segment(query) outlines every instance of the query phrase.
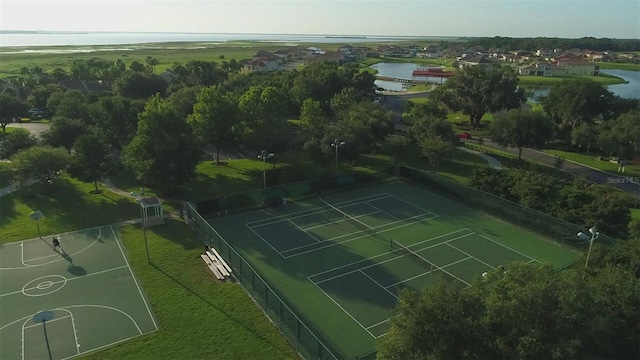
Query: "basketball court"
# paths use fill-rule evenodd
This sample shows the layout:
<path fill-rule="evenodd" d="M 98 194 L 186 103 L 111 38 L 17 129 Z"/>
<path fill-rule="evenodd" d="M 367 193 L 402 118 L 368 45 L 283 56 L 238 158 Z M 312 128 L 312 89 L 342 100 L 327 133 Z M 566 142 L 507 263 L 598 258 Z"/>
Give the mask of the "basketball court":
<path fill-rule="evenodd" d="M 158 329 L 157 324 L 140 285 L 135 277 L 126 257 L 125 250 L 111 225 L 69 233 L 59 234 L 62 251 L 55 251 L 52 244 L 53 236 L 0 245 L 0 359 L 66 359 L 100 349 Z"/>

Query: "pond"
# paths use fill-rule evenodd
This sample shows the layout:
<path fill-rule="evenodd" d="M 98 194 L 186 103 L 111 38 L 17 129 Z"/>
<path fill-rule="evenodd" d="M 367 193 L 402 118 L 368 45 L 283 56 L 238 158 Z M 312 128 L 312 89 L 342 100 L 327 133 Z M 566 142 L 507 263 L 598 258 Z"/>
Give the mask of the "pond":
<path fill-rule="evenodd" d="M 419 76 L 413 77 L 413 71 L 420 68 L 425 68 L 426 66 L 413 63 L 378 63 L 370 66 L 370 68 L 378 70 L 377 76 L 409 80 L 415 80 L 438 84 L 445 82 L 446 79 L 437 77 L 423 76 Z M 375 80 L 375 85 L 389 91 L 408 91 L 408 84 L 386 80 Z M 440 66 L 428 66 L 434 68 L 444 68 Z"/>
<path fill-rule="evenodd" d="M 625 98 L 640 98 L 640 71 L 636 71 L 613 69 L 599 70 L 604 74 L 612 75 L 624 79 L 628 83 L 611 85 L 607 85 L 607 88 L 615 95 Z M 369 67 L 378 70 L 377 75 L 387 77 L 410 80 L 412 80 L 412 71 L 426 66 L 413 63 L 377 63 Z M 376 80 L 375 84 L 380 87 L 392 91 L 406 91 L 407 87 L 403 83 L 383 80 Z M 550 87 L 546 86 L 528 87 L 532 92 L 532 96 L 527 100 L 531 102 L 536 102 L 536 97 L 548 94 Z M 439 84 L 442 80 L 438 78 L 416 77 L 416 79 Z"/>

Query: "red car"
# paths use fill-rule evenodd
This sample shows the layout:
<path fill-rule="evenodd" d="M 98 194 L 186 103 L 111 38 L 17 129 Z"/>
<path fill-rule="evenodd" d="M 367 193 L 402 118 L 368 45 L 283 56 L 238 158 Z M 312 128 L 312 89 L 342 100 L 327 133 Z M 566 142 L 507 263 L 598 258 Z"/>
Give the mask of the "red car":
<path fill-rule="evenodd" d="M 460 133 L 456 134 L 456 136 L 462 139 L 472 139 L 472 135 L 466 132 L 462 133 Z"/>

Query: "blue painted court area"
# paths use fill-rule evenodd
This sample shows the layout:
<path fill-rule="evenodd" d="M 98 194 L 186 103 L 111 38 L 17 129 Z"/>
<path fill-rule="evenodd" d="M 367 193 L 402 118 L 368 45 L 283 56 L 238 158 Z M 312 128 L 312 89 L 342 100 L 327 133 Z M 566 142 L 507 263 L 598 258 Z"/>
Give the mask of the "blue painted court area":
<path fill-rule="evenodd" d="M 53 249 L 52 236 L 0 245 L 0 359 L 67 359 L 109 346 L 158 329 L 157 324 L 143 291 L 128 263 L 125 251 L 111 225 L 60 235 L 61 250 Z"/>

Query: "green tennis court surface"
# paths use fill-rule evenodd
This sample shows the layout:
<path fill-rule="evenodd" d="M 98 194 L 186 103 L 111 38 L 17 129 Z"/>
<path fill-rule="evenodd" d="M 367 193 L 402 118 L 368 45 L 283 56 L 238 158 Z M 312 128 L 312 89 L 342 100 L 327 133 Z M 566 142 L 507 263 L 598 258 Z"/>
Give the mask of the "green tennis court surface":
<path fill-rule="evenodd" d="M 53 251 L 50 237 L 0 245 L 0 359 L 66 359 L 99 349 L 157 329 L 156 322 L 128 263 L 123 248 L 110 225 L 61 235 L 62 252 Z M 36 320 L 42 311 L 48 314 L 46 321 Z"/>
<path fill-rule="evenodd" d="M 255 269 L 301 316 L 334 351 L 337 358 L 354 358 L 374 350 L 377 339 L 388 331 L 390 314 L 402 289 L 407 288 L 419 290 L 440 277 L 464 288 L 479 280 L 483 272 L 492 271 L 513 261 L 532 262 L 552 262 L 557 268 L 571 263 L 578 257 L 577 253 L 540 236 L 459 204 L 427 190 L 400 182 L 393 182 L 289 204 L 271 211 L 257 211 L 208 220 L 222 237 L 251 263 Z"/>

